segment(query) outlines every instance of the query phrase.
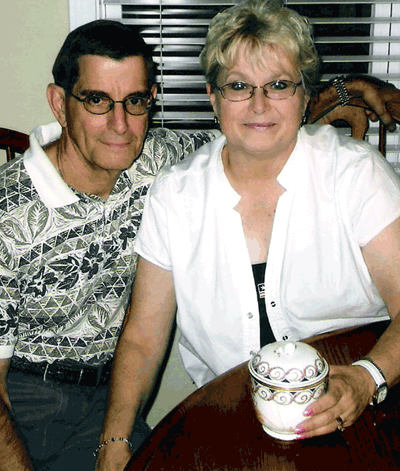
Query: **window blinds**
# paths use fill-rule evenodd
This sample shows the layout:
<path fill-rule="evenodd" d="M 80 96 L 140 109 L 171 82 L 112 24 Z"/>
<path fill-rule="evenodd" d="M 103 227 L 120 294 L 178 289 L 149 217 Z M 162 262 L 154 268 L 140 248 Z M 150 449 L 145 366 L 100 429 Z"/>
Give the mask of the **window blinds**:
<path fill-rule="evenodd" d="M 213 127 L 213 115 L 205 89 L 205 81 L 200 68 L 198 57 L 203 45 L 209 22 L 216 13 L 239 2 L 224 0 L 84 0 L 96 2 L 96 18 L 116 19 L 126 24 L 139 26 L 146 41 L 154 47 L 154 57 L 158 67 L 158 81 L 159 87 L 154 124 L 167 127 L 201 129 Z M 329 0 L 286 0 L 286 5 L 309 18 L 313 26 L 316 46 L 322 59 L 321 82 L 326 81 L 338 75 L 350 73 L 367 73 L 391 82 L 400 88 L 400 0 L 389 2 L 382 0 L 335 1 Z M 398 160 L 399 134 L 389 137 L 387 151 L 389 160 Z M 378 129 L 372 125 L 369 134 L 373 144 Z"/>

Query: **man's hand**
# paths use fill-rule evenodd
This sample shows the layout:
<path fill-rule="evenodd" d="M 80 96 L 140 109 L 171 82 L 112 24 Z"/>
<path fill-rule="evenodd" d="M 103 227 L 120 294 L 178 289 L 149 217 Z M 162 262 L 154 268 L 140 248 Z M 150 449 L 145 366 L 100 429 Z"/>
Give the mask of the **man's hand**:
<path fill-rule="evenodd" d="M 380 80 L 371 76 L 357 76 L 346 84 L 347 88 L 350 88 L 350 94 L 355 97 L 360 97 L 371 108 L 364 110 L 371 121 L 377 121 L 380 119 L 387 127 L 390 132 L 396 130 L 396 122 L 400 122 L 400 91 L 391 84 Z"/>
<path fill-rule="evenodd" d="M 350 98 L 349 105 L 364 108 L 366 115 L 373 121 L 381 120 L 387 127 L 390 132 L 396 130 L 396 122 L 400 124 L 400 91 L 393 85 L 369 75 L 346 76 L 343 80 Z M 320 91 L 318 95 L 310 100 L 309 113 L 309 122 L 313 123 L 318 121 L 324 116 L 337 106 L 341 106 L 338 94 L 334 86 L 332 85 Z"/>
<path fill-rule="evenodd" d="M 296 428 L 296 432 L 300 438 L 308 438 L 333 432 L 338 429 L 338 423 L 335 419 L 339 417 L 343 420 L 343 427 L 351 426 L 363 412 L 370 402 L 375 391 L 376 386 L 371 376 L 364 368 L 357 366 L 337 366 L 333 365 L 330 368 L 328 392 L 314 403 L 307 408 L 304 415 L 311 418 L 309 418 L 299 424 Z"/>

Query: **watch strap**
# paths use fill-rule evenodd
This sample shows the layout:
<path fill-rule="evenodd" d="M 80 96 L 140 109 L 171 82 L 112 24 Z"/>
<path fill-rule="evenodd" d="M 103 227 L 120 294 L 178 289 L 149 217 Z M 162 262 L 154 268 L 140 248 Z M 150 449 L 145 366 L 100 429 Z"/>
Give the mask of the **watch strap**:
<path fill-rule="evenodd" d="M 341 106 L 344 106 L 348 104 L 350 100 L 350 96 L 344 81 L 344 76 L 340 76 L 333 79 L 332 83 L 334 86 L 337 92 L 340 102 Z"/>
<path fill-rule="evenodd" d="M 381 387 L 387 388 L 387 385 L 385 377 L 382 371 L 369 357 L 366 357 L 351 364 L 354 366 L 360 366 L 365 368 L 369 372 L 373 379 L 376 385 L 377 393 Z M 374 399 L 376 399 L 376 394 L 374 394 Z M 374 402 L 370 403 L 374 405 Z"/>

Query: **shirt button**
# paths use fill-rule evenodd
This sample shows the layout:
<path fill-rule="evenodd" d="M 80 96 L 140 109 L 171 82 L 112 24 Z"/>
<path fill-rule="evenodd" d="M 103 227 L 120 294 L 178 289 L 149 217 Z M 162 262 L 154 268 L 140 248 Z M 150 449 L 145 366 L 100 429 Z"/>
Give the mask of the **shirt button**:
<path fill-rule="evenodd" d="M 288 340 L 288 336 L 284 335 L 286 336 L 284 336 L 281 338 L 285 341 Z"/>
<path fill-rule="evenodd" d="M 250 311 L 247 315 L 248 318 L 251 319 L 253 318 L 253 315 Z"/>
<path fill-rule="evenodd" d="M 273 301 L 270 303 L 272 307 L 275 307 L 276 305 L 277 304 Z"/>

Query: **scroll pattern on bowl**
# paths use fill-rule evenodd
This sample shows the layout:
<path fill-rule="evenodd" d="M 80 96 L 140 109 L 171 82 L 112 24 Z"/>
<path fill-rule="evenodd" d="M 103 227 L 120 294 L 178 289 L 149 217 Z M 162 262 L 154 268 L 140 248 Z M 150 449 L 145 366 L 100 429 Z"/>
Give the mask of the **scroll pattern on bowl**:
<path fill-rule="evenodd" d="M 263 401 L 273 401 L 281 405 L 288 405 L 295 403 L 302 405 L 307 404 L 312 401 L 314 401 L 324 394 L 328 385 L 328 377 L 325 380 L 315 386 L 305 389 L 288 390 L 277 388 L 267 387 L 267 386 L 258 384 L 256 380 L 252 379 L 253 387 L 253 395 L 258 395 Z"/>
<path fill-rule="evenodd" d="M 287 370 L 287 371 L 278 366 L 270 367 L 269 363 L 261 360 L 261 355 L 256 355 L 252 361 L 252 368 L 257 375 L 268 381 L 278 381 L 286 383 L 298 383 L 304 381 L 314 381 L 325 372 L 325 364 L 322 358 L 316 358 L 314 365 L 309 365 L 303 369 L 296 368 L 294 367 Z"/>

